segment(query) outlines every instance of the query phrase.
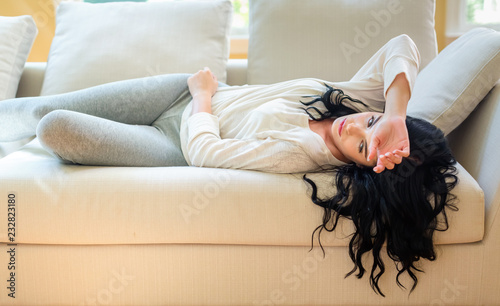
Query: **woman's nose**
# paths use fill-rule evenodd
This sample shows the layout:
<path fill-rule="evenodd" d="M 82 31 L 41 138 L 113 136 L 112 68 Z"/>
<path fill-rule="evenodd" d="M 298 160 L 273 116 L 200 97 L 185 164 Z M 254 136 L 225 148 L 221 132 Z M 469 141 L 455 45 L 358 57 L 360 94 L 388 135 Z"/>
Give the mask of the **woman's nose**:
<path fill-rule="evenodd" d="M 349 135 L 358 135 L 362 133 L 362 130 L 360 126 L 353 122 L 352 122 L 347 125 L 347 131 Z"/>

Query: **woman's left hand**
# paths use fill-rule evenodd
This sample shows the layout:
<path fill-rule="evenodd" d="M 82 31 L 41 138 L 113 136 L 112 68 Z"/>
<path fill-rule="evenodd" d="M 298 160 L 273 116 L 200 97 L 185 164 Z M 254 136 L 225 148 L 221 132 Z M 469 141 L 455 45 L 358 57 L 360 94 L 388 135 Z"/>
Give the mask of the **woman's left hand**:
<path fill-rule="evenodd" d="M 191 95 L 193 99 L 192 102 L 192 114 L 196 113 L 201 112 L 211 113 L 211 102 L 212 96 L 216 93 L 218 86 L 217 78 L 210 70 L 207 66 L 204 70 L 200 70 L 195 74 L 188 78 L 188 87 Z"/>
<path fill-rule="evenodd" d="M 216 93 L 218 86 L 218 82 L 216 77 L 207 66 L 204 70 L 200 70 L 195 74 L 188 78 L 188 85 L 190 93 L 194 97 L 199 95 L 203 95 L 211 97 Z"/>
<path fill-rule="evenodd" d="M 385 113 L 377 125 L 373 133 L 368 158 L 369 161 L 378 156 L 377 165 L 372 169 L 378 173 L 382 172 L 385 169 L 393 169 L 395 165 L 401 163 L 403 157 L 409 156 L 410 148 L 408 133 L 404 117 L 400 116 L 389 116 Z"/>

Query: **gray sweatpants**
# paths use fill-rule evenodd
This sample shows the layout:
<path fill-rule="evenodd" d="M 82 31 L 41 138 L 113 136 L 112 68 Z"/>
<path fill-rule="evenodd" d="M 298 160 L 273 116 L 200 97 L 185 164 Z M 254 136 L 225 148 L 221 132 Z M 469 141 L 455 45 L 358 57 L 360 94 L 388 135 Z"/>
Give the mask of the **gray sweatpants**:
<path fill-rule="evenodd" d="M 0 101 L 0 141 L 11 141 L 36 135 L 44 148 L 52 154 L 65 162 L 88 165 L 127 166 L 187 166 L 180 147 L 179 131 L 182 112 L 191 99 L 187 84 L 188 74 L 170 74 L 109 83 L 73 92 L 58 95 L 15 99 Z"/>

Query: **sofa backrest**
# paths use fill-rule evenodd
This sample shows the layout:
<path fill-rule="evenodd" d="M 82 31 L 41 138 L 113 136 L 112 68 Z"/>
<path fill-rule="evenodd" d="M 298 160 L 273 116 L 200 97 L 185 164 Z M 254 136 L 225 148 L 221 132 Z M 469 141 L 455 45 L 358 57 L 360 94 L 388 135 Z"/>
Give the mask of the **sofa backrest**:
<path fill-rule="evenodd" d="M 401 34 L 408 34 L 415 42 L 421 54 L 421 68 L 425 67 L 437 54 L 437 44 L 434 26 L 435 0 L 372 0 L 368 1 L 340 0 L 251 0 L 250 4 L 250 29 L 248 60 L 248 84 L 265 84 L 303 77 L 314 77 L 331 81 L 348 81 L 366 61 L 383 45 L 392 38 Z"/>
<path fill-rule="evenodd" d="M 485 195 L 486 223 L 486 228 L 490 227 L 494 219 L 495 215 L 494 211 L 500 210 L 500 159 L 498 153 L 500 149 L 500 106 L 500 79 L 496 85 L 461 125 L 448 135 L 450 145 L 457 160 L 477 181 L 483 190 Z"/>

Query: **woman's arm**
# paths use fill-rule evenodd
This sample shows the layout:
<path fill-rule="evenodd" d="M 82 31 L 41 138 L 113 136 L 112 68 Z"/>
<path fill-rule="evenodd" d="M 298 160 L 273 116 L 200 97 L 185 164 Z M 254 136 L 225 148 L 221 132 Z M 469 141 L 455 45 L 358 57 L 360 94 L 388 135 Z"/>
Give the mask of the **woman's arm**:
<path fill-rule="evenodd" d="M 408 35 L 399 35 L 388 42 L 374 54 L 347 84 L 342 84 L 348 92 L 353 92 L 353 96 L 369 104 L 371 109 L 365 110 L 361 109 L 358 111 L 383 111 L 384 115 L 377 125 L 370 147 L 368 160 L 377 159 L 377 163 L 373 170 L 378 173 L 382 172 L 385 168 L 393 169 L 395 165 L 401 162 L 402 158 L 409 155 L 409 141 L 405 121 L 408 101 L 411 95 L 411 91 L 419 70 L 420 56 L 416 45 Z"/>
<path fill-rule="evenodd" d="M 388 89 L 386 95 L 386 106 L 384 114 L 381 120 L 374 131 L 369 152 L 368 161 L 374 158 L 378 155 L 377 165 L 374 167 L 374 171 L 378 173 L 382 172 L 385 168 L 389 169 L 393 169 L 395 165 L 400 163 L 403 157 L 409 156 L 410 150 L 410 145 L 405 121 L 407 105 L 410 97 L 410 85 L 404 73 L 400 73 L 396 77 Z"/>
<path fill-rule="evenodd" d="M 396 77 L 393 82 L 390 86 L 387 91 L 385 114 L 389 116 L 393 116 L 402 117 L 404 120 L 406 117 L 406 113 L 408 102 L 410 98 L 410 88 L 409 83 L 404 73 L 399 73 Z"/>
<path fill-rule="evenodd" d="M 186 146 L 189 161 L 192 166 L 254 170 L 279 173 L 304 172 L 318 166 L 311 161 L 304 158 L 304 154 L 302 149 L 287 142 L 272 138 L 260 139 L 221 139 L 220 135 L 218 118 L 211 114 L 211 100 L 218 87 L 217 78 L 206 68 L 191 76 L 188 80 L 189 89 L 192 96 L 192 113 L 187 121 L 188 135 Z M 294 159 L 298 162 L 290 162 Z"/>

